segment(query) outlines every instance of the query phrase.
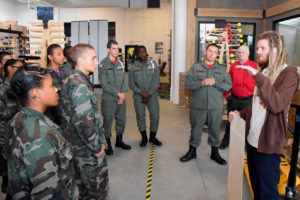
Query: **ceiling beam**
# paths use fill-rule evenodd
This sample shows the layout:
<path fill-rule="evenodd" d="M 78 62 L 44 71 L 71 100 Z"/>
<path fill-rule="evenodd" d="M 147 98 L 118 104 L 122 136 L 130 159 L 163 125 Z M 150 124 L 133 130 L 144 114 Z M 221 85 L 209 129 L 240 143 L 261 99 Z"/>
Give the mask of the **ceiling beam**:
<path fill-rule="evenodd" d="M 228 17 L 247 18 L 263 18 L 263 10 L 244 9 L 226 9 L 208 8 L 198 8 L 197 16 L 206 17 Z"/>
<path fill-rule="evenodd" d="M 267 18 L 276 15 L 292 10 L 299 8 L 300 8 L 300 1 L 298 0 L 290 0 L 275 6 L 266 10 L 266 16 Z"/>

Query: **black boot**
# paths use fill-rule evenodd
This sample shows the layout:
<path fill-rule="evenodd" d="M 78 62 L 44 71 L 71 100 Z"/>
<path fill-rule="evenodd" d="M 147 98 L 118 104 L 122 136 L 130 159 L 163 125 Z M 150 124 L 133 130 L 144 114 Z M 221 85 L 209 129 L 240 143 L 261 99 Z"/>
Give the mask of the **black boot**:
<path fill-rule="evenodd" d="M 140 132 L 142 136 L 142 139 L 140 143 L 140 147 L 145 147 L 146 146 L 148 142 L 147 135 L 146 131 L 142 131 Z"/>
<path fill-rule="evenodd" d="M 110 138 L 106 138 L 107 145 L 107 149 L 105 149 L 106 156 L 107 155 L 113 155 L 113 151 Z"/>
<path fill-rule="evenodd" d="M 150 136 L 149 141 L 150 142 L 158 146 L 161 146 L 162 144 L 156 137 L 156 133 L 158 132 L 150 132 Z"/>
<path fill-rule="evenodd" d="M 230 136 L 229 131 L 231 130 L 226 130 L 231 128 L 226 127 L 225 133 L 220 146 L 219 148 L 222 149 L 226 149 L 228 147 L 229 143 L 229 134 Z"/>
<path fill-rule="evenodd" d="M 124 143 L 122 139 L 122 135 L 117 135 L 115 147 L 118 147 L 126 150 L 130 150 L 131 148 L 131 146 L 127 144 Z"/>
<path fill-rule="evenodd" d="M 192 159 L 195 159 L 197 156 L 196 151 L 196 147 L 194 147 L 190 145 L 189 148 L 188 152 L 182 157 L 180 159 L 181 162 L 186 162 Z"/>
<path fill-rule="evenodd" d="M 218 151 L 218 147 L 213 147 L 212 145 L 211 150 L 211 156 L 210 158 L 215 161 L 221 165 L 225 165 L 227 164 L 226 160 L 225 160 L 220 156 Z"/>

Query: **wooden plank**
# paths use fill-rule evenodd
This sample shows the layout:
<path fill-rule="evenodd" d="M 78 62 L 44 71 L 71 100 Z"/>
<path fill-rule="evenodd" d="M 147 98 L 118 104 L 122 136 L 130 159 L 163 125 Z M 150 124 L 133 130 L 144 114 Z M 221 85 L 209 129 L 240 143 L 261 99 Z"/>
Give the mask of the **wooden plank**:
<path fill-rule="evenodd" d="M 267 18 L 272 16 L 280 14 L 294 9 L 300 8 L 300 1 L 298 0 L 289 0 L 289 1 L 282 3 L 266 10 L 266 16 Z"/>
<path fill-rule="evenodd" d="M 196 35 L 195 31 L 196 23 L 196 17 L 194 14 L 194 10 L 196 7 L 196 0 L 188 0 L 188 19 L 187 44 L 187 52 L 186 69 L 189 70 L 194 63 L 195 61 L 195 55 Z"/>
<path fill-rule="evenodd" d="M 39 54 L 26 54 L 25 56 L 39 57 L 41 57 L 41 55 Z"/>
<path fill-rule="evenodd" d="M 44 29 L 30 28 L 29 30 L 33 32 L 43 32 Z"/>
<path fill-rule="evenodd" d="M 7 46 L 3 45 L 5 46 L 0 45 L 0 48 L 18 48 L 20 47 L 11 46 Z"/>
<path fill-rule="evenodd" d="M 59 26 L 65 24 L 62 22 L 48 22 L 48 25 L 53 26 L 57 26 L 55 25 Z"/>
<path fill-rule="evenodd" d="M 197 16 L 206 17 L 230 17 L 249 18 L 263 18 L 263 10 L 259 10 L 241 9 L 225 9 L 207 8 L 198 8 Z"/>
<path fill-rule="evenodd" d="M 243 184 L 243 165 L 244 159 L 245 137 L 245 121 L 241 118 L 239 116 L 235 116 L 231 123 L 230 128 L 230 141 L 229 150 L 228 171 L 227 194 L 227 200 L 241 200 L 242 198 Z"/>
<path fill-rule="evenodd" d="M 41 47 L 37 47 L 35 48 L 26 48 L 26 50 L 41 50 Z"/>
<path fill-rule="evenodd" d="M 43 26 L 43 22 L 40 21 L 36 22 L 31 21 L 29 22 L 28 23 L 34 26 Z"/>
<path fill-rule="evenodd" d="M 51 35 L 50 38 L 52 39 L 56 39 L 63 38 L 61 39 L 65 38 L 65 35 Z"/>
<path fill-rule="evenodd" d="M 64 32 L 64 29 L 48 29 L 50 33 L 55 32 Z"/>
<path fill-rule="evenodd" d="M 40 35 L 27 35 L 31 38 L 40 38 L 40 39 L 44 36 Z"/>
<path fill-rule="evenodd" d="M 26 41 L 26 43 L 31 44 L 38 44 L 42 45 L 42 41 Z"/>
<path fill-rule="evenodd" d="M 52 42 L 48 43 L 48 45 L 55 44 L 66 44 L 66 41 L 50 41 Z"/>
<path fill-rule="evenodd" d="M 36 63 L 40 63 L 42 61 L 38 60 L 26 60 L 25 62 L 29 64 Z"/>

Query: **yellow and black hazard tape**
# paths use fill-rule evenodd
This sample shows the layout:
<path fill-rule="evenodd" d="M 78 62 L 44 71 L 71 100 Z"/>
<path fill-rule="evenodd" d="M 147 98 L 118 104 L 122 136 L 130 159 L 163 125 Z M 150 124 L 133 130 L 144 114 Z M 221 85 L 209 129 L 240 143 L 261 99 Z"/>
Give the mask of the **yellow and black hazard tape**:
<path fill-rule="evenodd" d="M 151 191 L 152 183 L 152 172 L 153 168 L 154 154 L 154 148 L 155 146 L 156 145 L 152 144 L 151 151 L 150 150 L 149 165 L 148 172 L 147 183 L 146 196 L 146 200 L 150 200 Z"/>

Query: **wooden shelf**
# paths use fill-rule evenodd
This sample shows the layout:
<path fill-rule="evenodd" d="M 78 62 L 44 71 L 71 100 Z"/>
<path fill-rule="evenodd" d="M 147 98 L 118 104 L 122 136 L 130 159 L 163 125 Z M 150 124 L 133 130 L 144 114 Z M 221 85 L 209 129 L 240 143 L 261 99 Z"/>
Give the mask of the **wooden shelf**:
<path fill-rule="evenodd" d="M 20 47 L 12 46 L 1 46 L 0 44 L 0 48 L 18 48 Z"/>
<path fill-rule="evenodd" d="M 63 23 L 59 22 L 48 22 L 48 29 L 43 29 L 43 22 L 29 22 L 29 24 L 32 24 L 33 28 L 30 28 L 31 33 L 28 38 L 36 38 L 40 39 L 37 41 L 30 41 L 26 43 L 30 45 L 30 48 L 26 48 L 29 50 L 39 50 L 41 54 L 29 54 L 25 56 L 31 56 L 37 58 L 38 58 L 38 60 L 34 60 L 30 59 L 31 60 L 26 60 L 27 63 L 39 63 L 41 67 L 46 67 L 47 65 L 47 50 L 48 46 L 55 43 L 56 44 L 64 44 L 67 42 L 59 40 L 60 39 L 64 39 L 65 37 L 64 33 L 64 29 L 59 27 L 63 27 Z M 38 45 L 40 46 L 35 46 L 31 46 L 33 44 Z M 52 34 L 50 33 L 59 33 L 57 34 Z M 53 39 L 59 39 L 57 41 Z"/>
<path fill-rule="evenodd" d="M 12 30 L 4 29 L 0 29 L 0 32 L 11 33 L 18 34 L 20 35 L 24 32 Z"/>

